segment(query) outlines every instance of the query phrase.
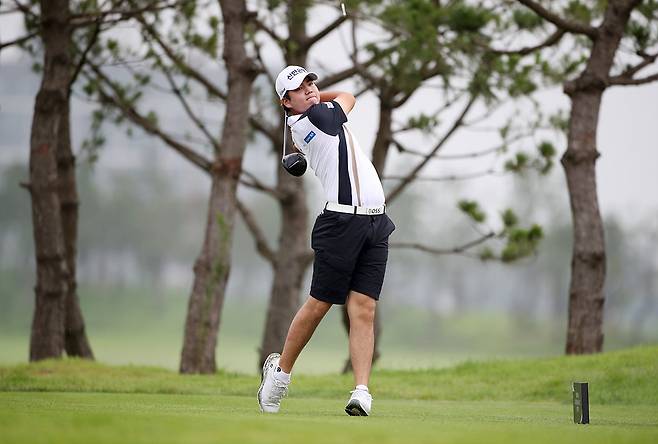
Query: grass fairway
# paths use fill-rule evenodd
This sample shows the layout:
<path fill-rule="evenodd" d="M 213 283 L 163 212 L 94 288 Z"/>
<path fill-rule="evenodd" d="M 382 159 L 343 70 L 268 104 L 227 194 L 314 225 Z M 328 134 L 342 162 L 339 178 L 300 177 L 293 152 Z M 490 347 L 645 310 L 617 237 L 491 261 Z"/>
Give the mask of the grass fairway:
<path fill-rule="evenodd" d="M 86 393 L 1 393 L 0 398 L 0 429 L 3 443 L 213 443 L 263 443 L 273 440 L 286 443 L 334 443 L 341 442 L 386 443 L 481 443 L 535 442 L 540 443 L 570 442 L 587 443 L 654 443 L 658 441 L 658 421 L 655 407 L 601 406 L 591 409 L 593 425 L 577 426 L 570 422 L 570 408 L 566 404 L 539 402 L 451 401 L 376 400 L 376 415 L 368 418 L 347 417 L 342 411 L 344 399 L 295 398 L 286 400 L 284 409 L 278 416 L 257 413 L 255 398 L 230 396 Z"/>
<path fill-rule="evenodd" d="M 147 443 L 263 443 L 271 440 L 288 444 L 352 442 L 375 443 L 571 443 L 658 443 L 658 347 L 641 347 L 595 356 L 469 363 L 448 369 L 419 371 L 380 371 L 373 375 L 374 415 L 368 418 L 347 417 L 343 411 L 350 384 L 349 377 L 330 375 L 297 377 L 279 415 L 265 415 L 258 412 L 255 394 L 259 380 L 252 376 L 223 373 L 213 376 L 181 376 L 165 370 L 140 367 L 112 367 L 74 360 L 52 361 L 31 365 L 0 367 L 0 443 Z M 591 425 L 584 426 L 572 424 L 569 385 L 574 378 L 591 382 Z"/>

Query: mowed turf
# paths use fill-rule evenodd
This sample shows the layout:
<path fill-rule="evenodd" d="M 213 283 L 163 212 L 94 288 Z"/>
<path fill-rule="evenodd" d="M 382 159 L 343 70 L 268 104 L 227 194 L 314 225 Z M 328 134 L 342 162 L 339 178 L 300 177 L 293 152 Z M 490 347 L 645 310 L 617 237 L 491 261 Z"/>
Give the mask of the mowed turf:
<path fill-rule="evenodd" d="M 570 409 L 563 404 L 522 402 L 376 400 L 376 415 L 368 418 L 348 417 L 342 412 L 343 399 L 292 398 L 286 401 L 283 411 L 277 416 L 258 414 L 254 397 L 85 393 L 1 393 L 0 398 L 0 440 L 4 443 L 221 443 L 264 443 L 269 441 L 289 443 L 339 443 L 346 442 L 379 443 L 482 443 L 536 442 L 541 443 L 571 442 L 588 443 L 655 443 L 658 438 L 656 410 L 648 407 L 601 406 L 592 409 L 594 425 L 578 426 L 570 423 Z"/>
<path fill-rule="evenodd" d="M 515 442 L 658 443 L 658 347 L 642 347 L 593 356 L 469 363 L 449 369 L 404 372 L 378 371 L 373 375 L 374 415 L 368 418 L 347 417 L 343 411 L 350 384 L 349 376 L 296 376 L 279 415 L 265 415 L 258 412 L 255 394 L 259 381 L 256 377 L 222 373 L 212 376 L 181 376 L 165 370 L 139 367 L 112 367 L 75 360 L 50 361 L 37 364 L 0 368 L 0 443 L 150 442 L 175 443 L 263 443 L 270 440 L 287 443 L 331 443 L 342 442 L 377 443 L 510 443 Z M 575 379 L 588 380 L 591 385 L 591 425 L 585 426 L 572 424 L 570 382 Z"/>

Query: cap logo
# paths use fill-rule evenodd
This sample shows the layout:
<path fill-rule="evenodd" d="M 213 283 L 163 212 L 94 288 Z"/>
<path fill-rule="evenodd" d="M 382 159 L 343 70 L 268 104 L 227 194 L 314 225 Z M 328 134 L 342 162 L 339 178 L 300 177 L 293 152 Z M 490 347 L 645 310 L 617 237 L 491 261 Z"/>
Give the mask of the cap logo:
<path fill-rule="evenodd" d="M 293 70 L 288 74 L 287 79 L 290 80 L 296 76 L 297 74 L 308 72 L 303 68 L 297 68 Z"/>

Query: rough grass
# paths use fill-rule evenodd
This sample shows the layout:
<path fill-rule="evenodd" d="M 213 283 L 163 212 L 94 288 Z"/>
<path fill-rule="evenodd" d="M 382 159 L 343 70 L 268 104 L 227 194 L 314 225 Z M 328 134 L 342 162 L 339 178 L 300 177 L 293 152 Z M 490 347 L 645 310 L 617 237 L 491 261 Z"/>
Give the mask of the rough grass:
<path fill-rule="evenodd" d="M 376 397 L 387 399 L 417 400 L 504 401 L 543 401 L 569 403 L 571 381 L 586 381 L 590 383 L 590 397 L 592 404 L 658 405 L 658 346 L 644 346 L 625 350 L 586 356 L 566 356 L 553 358 L 506 360 L 483 362 L 467 362 L 451 368 L 431 370 L 401 371 L 375 371 L 371 381 L 371 390 Z M 260 377 L 224 372 L 213 375 L 180 375 L 172 371 L 151 367 L 125 366 L 112 366 L 74 359 L 63 359 L 30 364 L 0 367 L 0 391 L 36 391 L 174 394 L 238 396 L 252 396 L 257 388 Z M 342 398 L 352 384 L 351 376 L 340 375 L 300 376 L 293 377 L 291 397 Z"/>

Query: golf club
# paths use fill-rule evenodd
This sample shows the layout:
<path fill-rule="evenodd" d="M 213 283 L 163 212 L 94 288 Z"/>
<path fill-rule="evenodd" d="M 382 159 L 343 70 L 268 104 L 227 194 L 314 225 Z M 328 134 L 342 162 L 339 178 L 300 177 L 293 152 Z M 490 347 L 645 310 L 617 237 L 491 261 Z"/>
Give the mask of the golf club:
<path fill-rule="evenodd" d="M 304 154 L 297 152 L 289 154 L 286 154 L 287 128 L 286 129 L 287 124 L 284 117 L 283 134 L 283 141 L 282 164 L 285 170 L 292 175 L 297 177 L 301 176 L 305 173 L 307 166 L 307 162 Z"/>

